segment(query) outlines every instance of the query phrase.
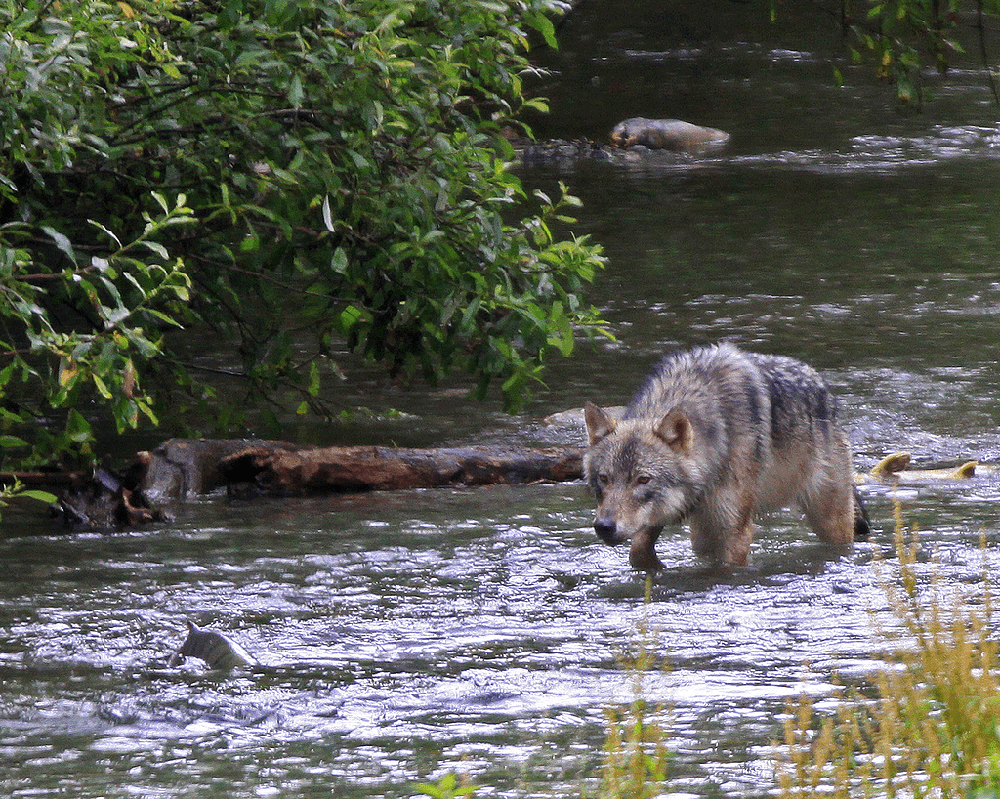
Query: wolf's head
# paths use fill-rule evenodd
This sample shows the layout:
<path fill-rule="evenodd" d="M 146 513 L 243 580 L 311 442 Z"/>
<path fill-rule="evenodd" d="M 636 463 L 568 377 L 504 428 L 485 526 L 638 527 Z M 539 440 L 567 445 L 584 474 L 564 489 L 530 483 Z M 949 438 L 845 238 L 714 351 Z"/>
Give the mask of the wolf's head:
<path fill-rule="evenodd" d="M 584 460 L 586 477 L 598 500 L 598 509 L 594 524 L 595 531 L 604 542 L 612 546 L 633 539 L 632 563 L 644 559 L 643 553 L 636 554 L 637 546 L 648 548 L 650 556 L 652 544 L 664 525 L 680 522 L 690 511 L 702 495 L 697 458 L 698 438 L 690 413 L 682 406 L 676 406 L 660 417 L 617 420 L 592 403 L 586 403 L 585 417 L 590 445 Z"/>

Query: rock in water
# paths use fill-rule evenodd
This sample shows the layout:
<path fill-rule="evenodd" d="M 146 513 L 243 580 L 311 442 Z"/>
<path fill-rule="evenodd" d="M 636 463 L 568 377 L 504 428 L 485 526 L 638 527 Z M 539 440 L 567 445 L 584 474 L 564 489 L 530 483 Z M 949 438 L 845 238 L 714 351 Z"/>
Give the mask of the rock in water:
<path fill-rule="evenodd" d="M 698 153 L 721 148 L 727 144 L 730 138 L 730 134 L 717 129 L 695 125 L 681 120 L 671 119 L 656 120 L 638 117 L 624 120 L 615 126 L 611 134 L 611 142 L 620 147 L 627 147 L 640 145 L 653 149 L 663 149 L 691 153 Z"/>
<path fill-rule="evenodd" d="M 200 658 L 212 669 L 229 670 L 238 667 L 254 666 L 258 662 L 242 647 L 219 632 L 203 629 L 188 620 L 188 635 L 182 646 L 171 658 L 169 662 L 170 667 L 180 665 L 187 656 Z"/>

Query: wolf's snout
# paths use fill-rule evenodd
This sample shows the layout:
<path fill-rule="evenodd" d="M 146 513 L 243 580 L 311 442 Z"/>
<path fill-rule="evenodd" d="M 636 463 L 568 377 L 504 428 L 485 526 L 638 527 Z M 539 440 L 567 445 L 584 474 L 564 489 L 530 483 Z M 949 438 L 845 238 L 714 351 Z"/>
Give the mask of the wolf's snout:
<path fill-rule="evenodd" d="M 618 542 L 616 525 L 614 521 L 609 519 L 598 517 L 594 523 L 594 529 L 598 536 L 608 545 L 612 545 Z"/>

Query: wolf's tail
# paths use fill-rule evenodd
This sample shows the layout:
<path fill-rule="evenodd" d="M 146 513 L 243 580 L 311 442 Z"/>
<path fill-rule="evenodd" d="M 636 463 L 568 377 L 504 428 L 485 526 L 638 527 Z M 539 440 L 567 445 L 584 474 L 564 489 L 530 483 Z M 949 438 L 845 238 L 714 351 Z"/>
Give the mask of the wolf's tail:
<path fill-rule="evenodd" d="M 871 531 L 871 526 L 866 507 L 858 491 L 857 487 L 854 487 L 854 536 L 855 540 L 867 540 Z"/>

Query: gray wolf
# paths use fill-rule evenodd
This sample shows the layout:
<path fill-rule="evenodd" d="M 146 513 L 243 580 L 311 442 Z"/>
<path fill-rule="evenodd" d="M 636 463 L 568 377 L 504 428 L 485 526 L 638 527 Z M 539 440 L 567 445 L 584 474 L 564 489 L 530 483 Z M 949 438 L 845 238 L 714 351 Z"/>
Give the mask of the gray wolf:
<path fill-rule="evenodd" d="M 798 503 L 815 533 L 827 544 L 846 545 L 869 534 L 869 519 L 855 487 L 850 445 L 837 419 L 837 401 L 822 378 L 812 367 L 792 358 L 754 354 L 723 343 L 667 356 L 652 372 L 618 420 L 588 401 L 584 411 L 590 445 L 583 459 L 586 478 L 598 498 L 595 531 L 609 546 L 631 540 L 630 563 L 639 570 L 662 568 L 653 546 L 665 525 L 687 522 L 694 552 L 727 566 L 745 566 L 754 534 L 755 515 Z"/>

